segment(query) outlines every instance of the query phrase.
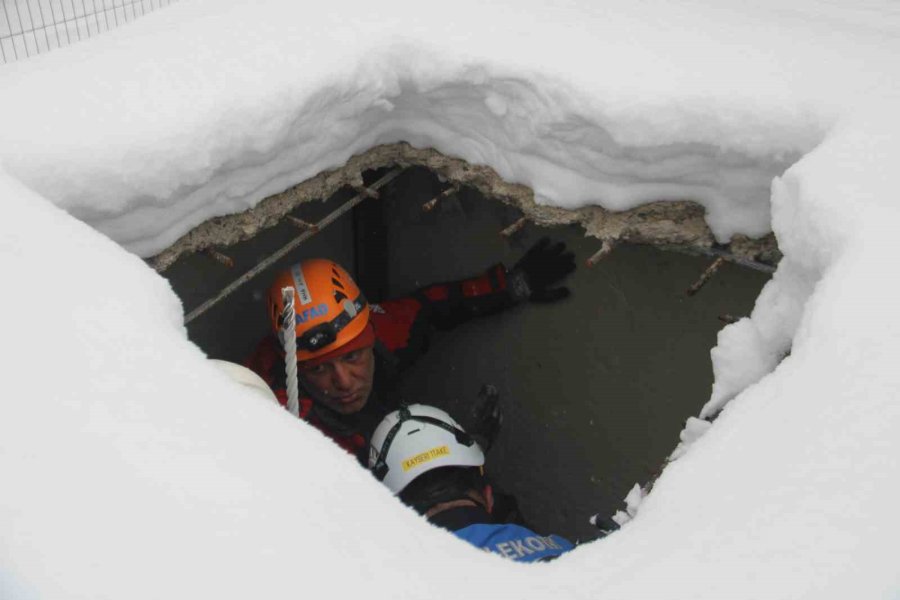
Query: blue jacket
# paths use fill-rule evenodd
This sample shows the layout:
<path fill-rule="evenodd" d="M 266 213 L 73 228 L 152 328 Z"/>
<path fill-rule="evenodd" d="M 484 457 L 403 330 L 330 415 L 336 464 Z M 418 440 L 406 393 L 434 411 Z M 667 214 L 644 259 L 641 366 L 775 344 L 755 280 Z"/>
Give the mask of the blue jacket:
<path fill-rule="evenodd" d="M 431 518 L 433 523 L 451 530 L 459 537 L 480 548 L 522 562 L 531 562 L 552 559 L 574 548 L 573 544 L 564 538 L 556 535 L 542 536 L 520 525 L 504 523 L 500 524 L 490 523 L 490 516 L 483 510 L 465 507 L 448 510 Z"/>
<path fill-rule="evenodd" d="M 457 536 L 482 549 L 522 562 L 532 562 L 554 558 L 570 550 L 574 547 L 568 540 L 557 535 L 541 536 L 526 528 L 515 524 L 474 524 L 454 532 Z"/>

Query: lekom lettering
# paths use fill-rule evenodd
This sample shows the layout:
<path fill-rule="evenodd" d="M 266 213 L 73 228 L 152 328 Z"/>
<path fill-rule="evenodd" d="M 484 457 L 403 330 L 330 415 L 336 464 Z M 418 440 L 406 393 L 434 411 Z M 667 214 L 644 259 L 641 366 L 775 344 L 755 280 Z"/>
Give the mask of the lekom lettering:
<path fill-rule="evenodd" d="M 500 554 L 506 557 L 515 558 L 522 557 L 547 550 L 561 550 L 561 546 L 549 536 L 532 536 L 522 539 L 516 539 L 498 543 L 495 547 Z"/>
<path fill-rule="evenodd" d="M 296 315 L 296 319 L 297 323 L 304 323 L 310 319 L 321 317 L 326 315 L 329 311 L 328 306 L 323 303 L 304 310 Z"/>

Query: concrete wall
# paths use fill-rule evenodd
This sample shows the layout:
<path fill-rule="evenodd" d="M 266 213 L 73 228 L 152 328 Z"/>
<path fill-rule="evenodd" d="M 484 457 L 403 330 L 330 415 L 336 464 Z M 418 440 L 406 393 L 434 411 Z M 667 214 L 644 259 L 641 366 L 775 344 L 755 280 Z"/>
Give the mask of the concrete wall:
<path fill-rule="evenodd" d="M 712 379 L 709 352 L 723 323 L 716 318 L 722 313 L 747 314 L 767 276 L 728 264 L 693 298 L 684 293 L 712 260 L 662 252 L 649 247 L 621 247 L 592 269 L 583 264 L 601 245 L 574 227 L 544 229 L 530 225 L 510 242 L 497 233 L 518 218 L 518 212 L 467 191 L 424 215 L 419 206 L 443 189 L 427 172 L 417 171 L 397 183 L 396 194 L 387 199 L 389 238 L 390 292 L 396 295 L 427 282 L 465 277 L 499 260 L 510 266 L 543 234 L 565 242 L 575 251 L 578 269 L 567 282 L 574 295 L 555 305 L 526 305 L 502 315 L 482 319 L 445 334 L 439 334 L 429 355 L 405 379 L 401 393 L 409 400 L 431 402 L 454 410 L 474 398 L 483 382 L 499 386 L 507 419 L 499 440 L 488 459 L 489 471 L 502 488 L 516 494 L 527 518 L 543 533 L 552 532 L 586 540 L 597 534 L 587 521 L 593 513 L 613 514 L 634 482 L 647 482 L 676 444 L 685 418 L 696 414 L 709 395 Z"/>

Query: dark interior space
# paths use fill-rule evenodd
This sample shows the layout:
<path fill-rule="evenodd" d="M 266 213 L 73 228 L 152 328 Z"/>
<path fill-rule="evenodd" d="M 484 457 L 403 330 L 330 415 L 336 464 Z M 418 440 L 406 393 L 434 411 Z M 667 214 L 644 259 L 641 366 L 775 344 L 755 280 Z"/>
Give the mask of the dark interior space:
<path fill-rule="evenodd" d="M 553 305 L 528 304 L 435 334 L 431 349 L 404 377 L 397 392 L 405 401 L 435 404 L 461 419 L 484 383 L 499 387 L 506 422 L 487 459 L 487 472 L 500 488 L 516 497 L 525 517 L 535 530 L 585 541 L 600 535 L 587 519 L 595 514 L 607 517 L 622 508 L 624 496 L 633 485 L 651 480 L 675 445 L 686 417 L 696 414 L 709 396 L 712 379 L 709 353 L 723 324 L 719 315 L 747 315 L 769 275 L 726 263 L 696 296 L 685 294 L 712 260 L 641 246 L 621 246 L 591 269 L 584 263 L 601 245 L 576 226 L 543 228 L 530 223 L 509 238 L 498 233 L 522 216 L 520 211 L 465 187 L 439 200 L 431 212 L 421 207 L 448 187 L 426 168 L 412 167 L 381 189 L 379 199 L 367 199 L 188 325 L 188 336 L 210 356 L 242 363 L 268 329 L 264 298 L 274 272 L 308 257 L 326 257 L 341 263 L 352 273 L 371 302 L 406 294 L 423 285 L 477 274 L 498 261 L 510 266 L 542 235 L 563 241 L 575 252 L 578 269 L 567 281 L 573 296 Z M 222 250 L 235 263 L 229 268 L 205 253 L 184 256 L 165 272 L 188 313 L 301 232 L 287 219 L 250 240 Z M 326 201 L 302 204 L 291 214 L 314 223 L 356 194 L 347 188 Z M 369 185 L 381 174 L 373 171 L 364 177 Z"/>

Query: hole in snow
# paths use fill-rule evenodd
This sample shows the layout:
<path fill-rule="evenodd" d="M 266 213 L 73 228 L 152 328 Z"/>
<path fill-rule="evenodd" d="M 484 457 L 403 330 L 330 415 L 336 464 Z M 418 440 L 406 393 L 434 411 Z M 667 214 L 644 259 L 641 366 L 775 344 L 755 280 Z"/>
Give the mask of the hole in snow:
<path fill-rule="evenodd" d="M 576 224 L 539 227 L 530 221 L 508 238 L 499 233 L 522 217 L 520 208 L 491 199 L 467 182 L 458 187 L 426 167 L 408 167 L 381 190 L 379 200 L 366 200 L 290 252 L 188 324 L 189 337 L 213 357 L 242 362 L 268 330 L 264 298 L 274 272 L 307 257 L 326 256 L 348 267 L 371 301 L 403 295 L 424 284 L 466 277 L 500 261 L 510 266 L 543 234 L 564 242 L 574 251 L 579 267 L 567 282 L 573 293 L 567 301 L 550 305 L 526 305 L 434 335 L 430 351 L 404 375 L 395 393 L 407 401 L 435 404 L 461 417 L 484 383 L 499 387 L 506 422 L 487 460 L 488 474 L 501 489 L 514 495 L 533 529 L 585 541 L 599 536 L 588 520 L 591 515 L 612 516 L 634 483 L 651 480 L 675 445 L 686 418 L 697 413 L 708 398 L 712 381 L 709 353 L 723 324 L 722 315 L 746 316 L 769 274 L 725 262 L 694 297 L 686 293 L 714 259 L 709 256 L 692 256 L 647 246 L 620 244 L 590 269 L 584 263 L 603 246 Z M 278 215 L 276 226 L 251 231 L 250 238 L 222 249 L 219 257 L 185 246 L 161 261 L 173 263 L 165 272 L 189 313 L 302 232 L 298 219 L 314 224 L 358 193 L 344 185 L 325 202 L 305 202 L 289 210 L 293 220 Z M 763 246 L 742 253 L 746 260 L 769 260 L 778 250 Z M 206 241 L 234 242 L 219 219 Z M 372 185 L 387 169 L 365 171 L 362 183 Z M 422 205 L 438 197 L 430 211 Z"/>

